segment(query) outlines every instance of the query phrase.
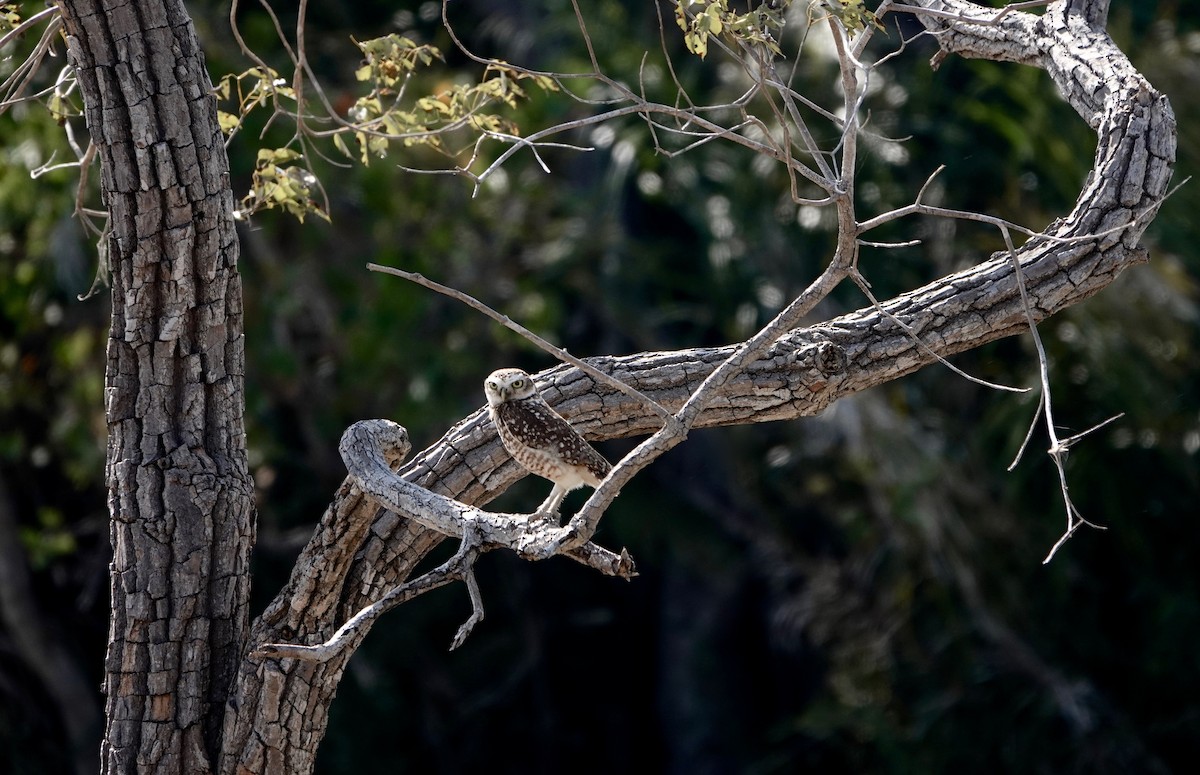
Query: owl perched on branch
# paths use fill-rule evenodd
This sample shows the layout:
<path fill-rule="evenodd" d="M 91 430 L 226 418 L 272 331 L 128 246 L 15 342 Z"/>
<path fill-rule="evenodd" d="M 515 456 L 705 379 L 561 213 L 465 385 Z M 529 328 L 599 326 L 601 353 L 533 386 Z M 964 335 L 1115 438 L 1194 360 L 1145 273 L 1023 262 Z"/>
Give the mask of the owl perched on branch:
<path fill-rule="evenodd" d="M 547 516 L 556 515 L 562 501 L 568 492 L 586 484 L 594 488 L 607 476 L 612 466 L 579 433 L 540 396 L 530 376 L 521 369 L 508 368 L 495 371 L 486 378 L 484 387 L 490 414 L 505 447 L 517 462 L 532 473 L 550 480 L 554 486 L 548 498 L 538 509 L 536 513 Z"/>

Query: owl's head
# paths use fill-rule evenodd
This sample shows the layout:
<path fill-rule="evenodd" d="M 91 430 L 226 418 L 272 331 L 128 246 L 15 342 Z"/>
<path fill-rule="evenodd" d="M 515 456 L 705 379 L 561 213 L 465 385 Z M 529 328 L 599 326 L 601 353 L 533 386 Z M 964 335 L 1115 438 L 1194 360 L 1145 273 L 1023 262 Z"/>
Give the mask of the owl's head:
<path fill-rule="evenodd" d="M 536 389 L 532 379 L 525 371 L 515 368 L 506 368 L 494 371 L 487 378 L 484 385 L 486 398 L 489 406 L 496 406 L 503 402 L 528 398 L 536 394 Z"/>

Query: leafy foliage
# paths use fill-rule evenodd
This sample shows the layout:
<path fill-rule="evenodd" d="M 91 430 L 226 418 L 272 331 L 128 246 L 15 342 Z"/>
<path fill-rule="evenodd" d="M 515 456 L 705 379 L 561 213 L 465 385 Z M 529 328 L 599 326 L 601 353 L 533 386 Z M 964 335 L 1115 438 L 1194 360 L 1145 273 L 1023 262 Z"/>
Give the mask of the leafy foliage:
<path fill-rule="evenodd" d="M 306 214 L 314 214 L 328 221 L 327 206 L 323 207 L 314 200 L 313 195 L 318 183 L 317 178 L 310 171 L 291 162 L 303 159 L 302 154 L 288 148 L 264 149 L 258 151 L 250 192 L 242 199 L 242 207 L 235 215 L 242 219 L 263 209 L 281 208 L 303 223 Z"/>
<path fill-rule="evenodd" d="M 20 6 L 16 3 L 6 2 L 0 4 L 0 33 L 8 32 L 13 30 L 21 24 L 22 19 L 20 11 Z"/>
<path fill-rule="evenodd" d="M 853 33 L 863 30 L 868 24 L 880 29 L 884 28 L 873 12 L 867 8 L 864 0 L 824 0 L 820 5 L 824 6 L 831 14 L 839 19 L 847 30 Z"/>
<path fill-rule="evenodd" d="M 310 144 L 315 139 L 330 138 L 335 149 L 343 156 L 367 166 L 372 158 L 386 159 L 392 144 L 429 147 L 453 159 L 465 150 L 449 142 L 457 136 L 469 146 L 481 137 L 520 135 L 516 123 L 491 109 L 499 104 L 513 111 L 527 96 L 520 82 L 531 82 L 546 93 L 559 90 L 553 78 L 512 68 L 498 61 L 487 64 L 477 84 L 455 83 L 426 96 L 408 97 L 406 91 L 414 75 L 445 58 L 436 45 L 418 44 L 404 35 L 392 34 L 364 41 L 354 41 L 365 60 L 353 73 L 356 80 L 371 87 L 368 93 L 357 98 L 343 116 L 333 116 L 337 128 L 311 132 L 305 123 L 312 109 L 275 69 L 262 65 L 220 78 L 216 90 L 219 97 L 232 105 L 233 111 L 218 110 L 221 128 L 230 138 L 240 130 L 253 110 L 271 105 L 272 121 L 281 116 L 300 121 L 300 130 L 283 147 L 258 151 L 251 186 L 238 214 L 242 219 L 267 209 L 282 209 L 302 222 L 309 213 L 328 220 L 326 208 L 313 197 L 322 188 L 316 173 L 293 163 L 305 157 L 292 146 Z M 352 153 L 346 137 L 358 143 L 358 154 Z"/>
<path fill-rule="evenodd" d="M 253 109 L 262 107 L 270 103 L 276 111 L 294 107 L 297 98 L 295 92 L 275 69 L 264 66 L 254 66 L 238 74 L 228 73 L 219 80 L 215 87 L 216 93 L 220 99 L 232 102 L 236 112 L 218 110 L 218 120 L 223 131 L 231 137 L 240 127 L 242 122 Z"/>
<path fill-rule="evenodd" d="M 784 22 L 784 14 L 790 2 L 763 2 L 756 9 L 740 14 L 730 9 L 727 0 L 675 0 L 675 15 L 677 24 L 685 32 L 684 40 L 687 50 L 703 59 L 708 53 L 709 38 L 726 35 L 729 40 L 750 44 L 760 44 L 773 54 L 781 55 L 776 38 Z"/>

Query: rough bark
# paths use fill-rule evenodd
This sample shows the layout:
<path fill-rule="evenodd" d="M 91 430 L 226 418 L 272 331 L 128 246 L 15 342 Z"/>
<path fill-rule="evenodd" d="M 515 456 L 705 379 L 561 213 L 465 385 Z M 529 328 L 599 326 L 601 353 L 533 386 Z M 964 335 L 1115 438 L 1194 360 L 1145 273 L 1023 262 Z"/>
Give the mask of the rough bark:
<path fill-rule="evenodd" d="M 62 0 L 69 55 L 82 92 L 89 130 L 101 161 L 103 197 L 112 217 L 108 249 L 112 284 L 112 321 L 108 345 L 105 394 L 108 430 L 107 476 L 112 541 L 110 641 L 105 661 L 106 724 L 101 754 L 103 772 L 159 771 L 209 773 L 219 747 L 220 716 L 248 629 L 248 561 L 254 533 L 251 481 L 247 469 L 244 439 L 242 305 L 228 165 L 210 83 L 192 24 L 180 0 Z"/>

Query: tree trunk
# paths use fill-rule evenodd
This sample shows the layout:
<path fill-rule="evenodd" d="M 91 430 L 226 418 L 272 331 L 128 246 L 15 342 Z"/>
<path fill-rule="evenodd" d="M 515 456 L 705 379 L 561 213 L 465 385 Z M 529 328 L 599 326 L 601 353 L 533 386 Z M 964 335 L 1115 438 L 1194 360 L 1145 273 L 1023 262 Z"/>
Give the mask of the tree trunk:
<path fill-rule="evenodd" d="M 220 744 L 221 711 L 247 635 L 250 553 L 254 535 L 252 488 L 246 462 L 244 428 L 242 302 L 228 165 L 211 85 L 191 22 L 180 0 L 62 0 L 69 55 L 81 87 L 89 129 L 102 165 L 102 195 L 112 217 L 108 247 L 113 297 L 105 393 L 108 430 L 107 474 L 112 542 L 110 638 L 105 662 L 106 724 L 101 754 L 103 772 L 210 772 Z"/>

